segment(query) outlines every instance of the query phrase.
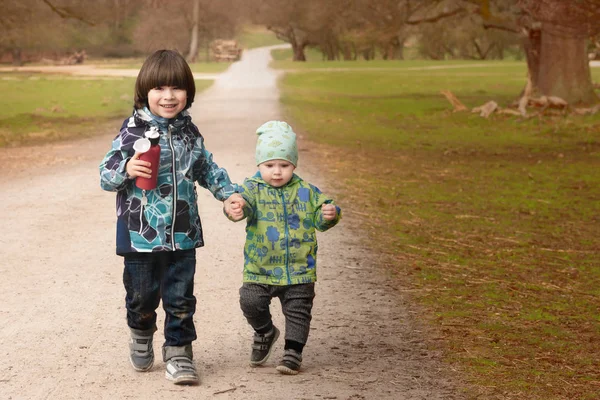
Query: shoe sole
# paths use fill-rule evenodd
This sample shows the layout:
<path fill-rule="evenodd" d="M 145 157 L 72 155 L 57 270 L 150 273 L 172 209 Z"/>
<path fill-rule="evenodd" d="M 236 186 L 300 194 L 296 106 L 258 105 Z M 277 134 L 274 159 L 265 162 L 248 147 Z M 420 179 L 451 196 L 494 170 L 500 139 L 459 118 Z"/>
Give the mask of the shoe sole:
<path fill-rule="evenodd" d="M 276 370 L 282 374 L 287 375 L 296 375 L 300 372 L 298 370 L 294 370 L 290 368 L 283 365 L 280 365 L 276 367 Z"/>
<path fill-rule="evenodd" d="M 195 376 L 191 375 L 186 375 L 180 376 L 176 378 L 172 376 L 169 372 L 165 372 L 165 376 L 167 380 L 172 381 L 174 384 L 179 385 L 195 385 L 199 384 L 199 378 Z"/>
<path fill-rule="evenodd" d="M 153 358 L 148 366 L 144 368 L 141 368 L 135 365 L 131 357 L 129 357 L 129 360 L 131 365 L 135 371 L 140 372 L 146 372 L 150 370 L 153 367 L 154 363 L 154 358 Z"/>
<path fill-rule="evenodd" d="M 267 361 L 271 354 L 273 350 L 275 342 L 276 342 L 280 334 L 280 330 L 276 329 L 275 334 L 275 336 L 271 344 L 269 351 L 265 357 L 261 360 L 257 361 L 250 361 L 250 365 L 251 367 L 255 367 L 259 366 L 263 364 Z"/>

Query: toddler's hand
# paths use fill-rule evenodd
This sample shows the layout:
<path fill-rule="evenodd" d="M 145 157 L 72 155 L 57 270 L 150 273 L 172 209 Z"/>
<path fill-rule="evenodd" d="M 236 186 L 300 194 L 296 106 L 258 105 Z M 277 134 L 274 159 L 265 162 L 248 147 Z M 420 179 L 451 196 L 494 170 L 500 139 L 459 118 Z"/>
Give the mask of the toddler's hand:
<path fill-rule="evenodd" d="M 142 153 L 136 152 L 134 156 L 127 162 L 126 169 L 127 174 L 132 178 L 141 177 L 150 179 L 152 171 L 150 167 L 151 167 L 151 163 L 146 161 L 140 160 L 139 158 Z"/>
<path fill-rule="evenodd" d="M 332 204 L 323 204 L 321 207 L 322 215 L 323 213 L 323 218 L 326 220 L 332 220 L 336 218 L 337 214 L 336 206 Z"/>
<path fill-rule="evenodd" d="M 238 203 L 242 209 L 246 204 L 246 203 L 243 197 L 238 193 L 233 193 L 230 197 L 226 199 L 224 203 L 226 206 L 233 203 Z"/>
<path fill-rule="evenodd" d="M 236 202 L 233 202 L 229 204 L 224 206 L 225 211 L 230 218 L 235 221 L 239 221 L 239 220 L 243 219 L 244 215 L 243 208 L 240 204 Z"/>
<path fill-rule="evenodd" d="M 243 219 L 244 215 L 243 208 L 245 204 L 245 201 L 242 196 L 236 193 L 225 200 L 224 205 L 224 209 L 227 214 L 232 220 L 237 221 Z"/>

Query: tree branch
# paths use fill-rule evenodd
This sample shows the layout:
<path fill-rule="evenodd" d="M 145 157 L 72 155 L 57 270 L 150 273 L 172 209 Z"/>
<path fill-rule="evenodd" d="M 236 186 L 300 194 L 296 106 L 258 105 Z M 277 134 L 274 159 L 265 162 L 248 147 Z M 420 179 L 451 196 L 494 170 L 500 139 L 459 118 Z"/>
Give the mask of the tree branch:
<path fill-rule="evenodd" d="M 283 40 L 289 43 L 290 42 L 292 38 L 290 36 L 290 31 L 289 29 L 281 30 L 276 27 L 268 25 L 266 28 L 271 31 L 275 33 L 276 37 L 281 40 Z"/>
<path fill-rule="evenodd" d="M 60 8 L 54 5 L 48 0 L 43 0 L 43 2 L 49 6 L 53 12 L 60 16 L 61 18 L 68 19 L 75 19 L 80 21 L 91 26 L 95 26 L 95 23 L 92 22 L 80 16 L 69 11 L 68 9 L 64 8 Z"/>
<path fill-rule="evenodd" d="M 519 33 L 522 31 L 514 27 L 508 27 L 508 26 L 491 23 L 484 23 L 483 25 L 484 29 L 496 29 L 505 31 L 513 33 Z"/>
<path fill-rule="evenodd" d="M 442 13 L 432 17 L 419 19 L 417 20 L 408 20 L 407 19 L 406 24 L 411 25 L 417 25 L 423 23 L 433 23 L 445 18 L 446 18 L 466 12 L 465 8 L 460 7 L 452 11 Z"/>

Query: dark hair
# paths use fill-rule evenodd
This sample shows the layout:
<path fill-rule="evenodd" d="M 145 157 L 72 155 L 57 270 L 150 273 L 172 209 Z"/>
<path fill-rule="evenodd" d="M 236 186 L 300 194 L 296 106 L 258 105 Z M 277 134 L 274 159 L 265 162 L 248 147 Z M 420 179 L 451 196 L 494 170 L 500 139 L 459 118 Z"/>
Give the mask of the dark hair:
<path fill-rule="evenodd" d="M 162 86 L 175 86 L 187 90 L 187 101 L 185 109 L 189 108 L 193 103 L 195 95 L 195 84 L 193 75 L 188 64 L 181 54 L 173 50 L 158 50 L 148 57 L 144 62 L 140 70 L 136 80 L 135 87 L 134 104 L 135 108 L 140 109 L 148 105 L 148 92 L 152 89 Z"/>

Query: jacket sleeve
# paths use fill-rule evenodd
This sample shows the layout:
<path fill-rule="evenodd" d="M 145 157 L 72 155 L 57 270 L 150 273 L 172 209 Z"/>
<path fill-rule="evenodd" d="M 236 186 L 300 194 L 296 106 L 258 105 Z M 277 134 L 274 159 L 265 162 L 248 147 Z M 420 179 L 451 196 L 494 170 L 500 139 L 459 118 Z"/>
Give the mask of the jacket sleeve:
<path fill-rule="evenodd" d="M 129 151 L 123 147 L 122 132 L 113 140 L 111 150 L 107 153 L 99 165 L 100 177 L 100 182 L 101 188 L 107 191 L 118 191 L 126 187 L 132 180 L 126 172 L 126 165 L 130 158 Z"/>
<path fill-rule="evenodd" d="M 313 204 L 315 210 L 313 222 L 314 225 L 317 230 L 322 232 L 327 230 L 335 226 L 341 219 L 342 215 L 340 207 L 336 205 L 332 199 L 322 193 L 316 186 L 310 185 L 312 195 L 311 196 L 311 200 Z M 322 204 L 332 204 L 336 206 L 336 217 L 332 220 L 324 220 L 323 215 L 321 208 Z"/>
<path fill-rule="evenodd" d="M 232 183 L 226 170 L 218 166 L 213 160 L 213 155 L 204 146 L 203 140 L 201 140 L 202 151 L 202 155 L 194 166 L 194 175 L 197 181 L 200 186 L 209 190 L 218 201 L 223 201 L 238 191 L 238 186 Z"/>

